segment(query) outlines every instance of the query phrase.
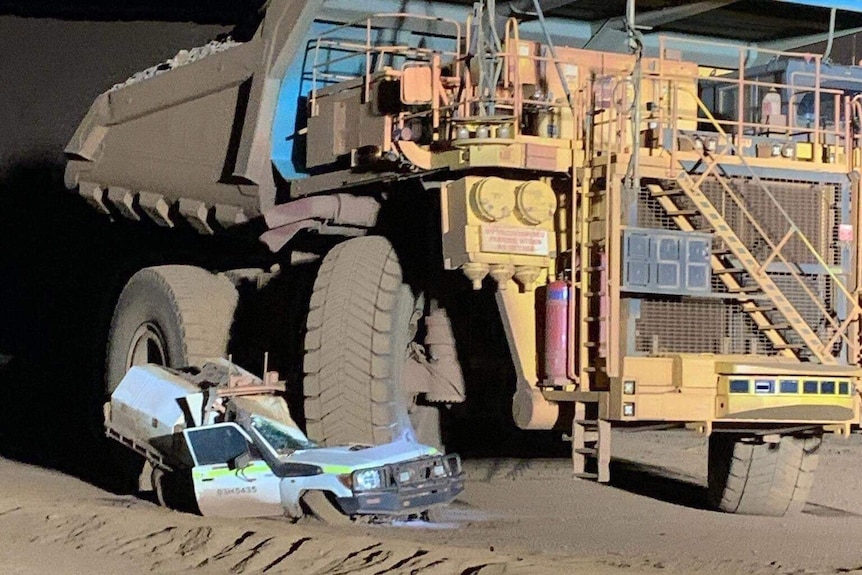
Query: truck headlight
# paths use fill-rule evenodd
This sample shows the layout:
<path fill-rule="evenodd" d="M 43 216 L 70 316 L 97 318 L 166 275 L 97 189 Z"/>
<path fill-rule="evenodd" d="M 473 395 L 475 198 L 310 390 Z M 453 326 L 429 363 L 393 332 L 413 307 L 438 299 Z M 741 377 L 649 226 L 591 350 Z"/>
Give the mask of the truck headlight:
<path fill-rule="evenodd" d="M 369 469 L 358 470 L 353 473 L 353 486 L 355 491 L 370 491 L 379 489 L 383 486 L 382 475 L 382 470 L 377 468 Z"/>

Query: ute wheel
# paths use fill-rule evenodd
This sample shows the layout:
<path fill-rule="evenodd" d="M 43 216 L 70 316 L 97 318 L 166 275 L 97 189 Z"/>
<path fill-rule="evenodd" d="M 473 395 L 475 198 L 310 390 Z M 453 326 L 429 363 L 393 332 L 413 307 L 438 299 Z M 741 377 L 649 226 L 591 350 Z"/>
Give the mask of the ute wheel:
<path fill-rule="evenodd" d="M 811 489 L 818 461 L 822 438 L 818 435 L 798 437 L 788 436 L 781 437 L 778 443 L 760 442 L 754 438 L 715 433 L 709 437 L 708 494 L 710 506 L 725 512 L 750 515 L 782 516 L 788 513 L 798 513 L 804 507 Z"/>
<path fill-rule="evenodd" d="M 439 506 L 435 506 L 428 509 L 421 514 L 422 519 L 429 523 L 441 523 L 445 521 L 446 517 L 445 508 Z"/>
<path fill-rule="evenodd" d="M 201 365 L 206 358 L 222 357 L 226 354 L 230 330 L 238 297 L 236 289 L 229 280 L 197 267 L 170 265 L 142 269 L 133 275 L 122 291 L 114 312 L 109 335 L 106 362 L 106 391 L 109 396 L 131 366 L 152 363 L 173 367 Z"/>
<path fill-rule="evenodd" d="M 318 520 L 328 525 L 344 525 L 352 523 L 350 518 L 344 514 L 332 503 L 324 492 L 320 491 L 306 491 L 301 498 L 301 505 Z"/>
<path fill-rule="evenodd" d="M 410 426 L 410 408 L 416 411 L 417 420 L 412 425 L 419 434 L 418 440 L 429 445 L 441 445 L 439 417 L 432 417 L 400 388 L 402 370 L 422 312 L 422 302 L 402 280 L 401 266 L 389 241 L 381 237 L 372 236 L 353 239 L 337 245 L 325 256 L 314 285 L 307 322 L 304 390 L 306 426 L 309 437 L 326 445 L 353 443 L 382 444 L 398 438 L 405 427 Z"/>

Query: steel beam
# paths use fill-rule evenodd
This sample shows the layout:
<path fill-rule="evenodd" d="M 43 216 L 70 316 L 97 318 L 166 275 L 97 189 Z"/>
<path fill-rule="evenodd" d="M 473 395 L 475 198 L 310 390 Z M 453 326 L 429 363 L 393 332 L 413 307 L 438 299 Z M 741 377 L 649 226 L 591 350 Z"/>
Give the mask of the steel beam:
<path fill-rule="evenodd" d="M 663 9 L 637 14 L 636 22 L 637 26 L 650 27 L 660 26 L 717 9 L 737 2 L 740 0 L 704 0 L 701 1 Z"/>
<path fill-rule="evenodd" d="M 505 17 L 529 18 L 536 17 L 536 13 L 534 0 L 512 0 L 508 2 L 498 4 L 497 9 L 498 15 Z M 576 2 L 579 0 L 539 0 L 539 4 L 542 12 L 546 14 L 550 11 Z"/>

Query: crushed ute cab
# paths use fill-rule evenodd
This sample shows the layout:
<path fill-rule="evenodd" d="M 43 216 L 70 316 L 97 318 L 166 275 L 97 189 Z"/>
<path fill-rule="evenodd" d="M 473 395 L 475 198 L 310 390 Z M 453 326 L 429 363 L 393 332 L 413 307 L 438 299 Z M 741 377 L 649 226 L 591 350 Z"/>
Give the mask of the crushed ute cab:
<path fill-rule="evenodd" d="M 376 446 L 358 444 L 322 448 L 308 439 L 291 418 L 275 373 L 267 375 L 265 382 L 224 360 L 207 363 L 202 370 L 178 371 L 154 365 L 134 366 L 118 385 L 104 411 L 107 435 L 146 457 L 151 484 L 161 504 L 186 507 L 193 487 L 193 502 L 202 515 L 235 517 L 284 515 L 296 519 L 310 512 L 326 522 L 345 521 L 351 516 L 384 517 L 428 516 L 428 510 L 448 503 L 463 490 L 464 482 L 459 456 L 440 454 L 436 448 L 416 443 L 409 431 L 396 441 Z"/>

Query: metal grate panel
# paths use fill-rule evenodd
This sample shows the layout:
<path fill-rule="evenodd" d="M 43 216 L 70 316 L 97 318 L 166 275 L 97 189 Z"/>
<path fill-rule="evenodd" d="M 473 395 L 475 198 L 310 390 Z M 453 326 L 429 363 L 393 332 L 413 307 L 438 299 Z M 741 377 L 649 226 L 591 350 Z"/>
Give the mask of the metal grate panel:
<path fill-rule="evenodd" d="M 670 299 L 651 298 L 642 301 L 636 325 L 635 349 L 641 353 L 747 353 L 776 354 L 770 342 L 743 310 L 741 304 L 718 300 Z M 763 234 L 776 246 L 790 228 L 790 223 L 764 191 L 761 184 L 749 178 L 724 179 L 742 200 L 743 206 L 737 205 L 716 178 L 709 178 L 700 186 L 735 232 L 762 263 L 772 251 Z M 837 232 L 841 206 L 841 189 L 839 185 L 786 180 L 762 181 L 784 211 L 829 265 L 839 265 L 840 255 Z M 791 274 L 780 272 L 784 263 L 774 258 L 769 275 L 821 339 L 825 341 L 831 333 L 825 324 L 822 313 Z M 679 227 L 645 188 L 638 196 L 636 224 L 640 227 L 675 230 Z M 836 290 L 828 276 L 803 273 L 802 278 L 808 288 L 828 310 L 834 310 Z M 793 266 L 817 263 L 817 259 L 798 236 L 789 240 L 780 253 Z M 674 196 L 674 202 L 682 211 L 694 208 L 686 196 Z M 710 231 L 699 214 L 688 217 L 696 229 Z M 712 277 L 713 294 L 726 293 L 726 288 L 717 276 Z M 785 321 L 776 311 L 766 315 L 771 323 L 780 324 Z M 801 343 L 794 333 L 786 333 L 789 343 Z M 760 230 L 743 214 L 743 207 L 753 216 Z M 737 276 L 743 286 L 751 283 L 745 273 Z M 713 249 L 722 248 L 721 240 L 715 239 Z"/>
<path fill-rule="evenodd" d="M 776 354 L 769 341 L 759 330 L 747 314 L 743 312 L 740 304 L 720 301 L 688 300 L 643 300 L 641 304 L 640 315 L 636 322 L 635 352 L 647 354 L 668 353 L 717 353 L 734 354 L 755 353 L 770 355 Z"/>
<path fill-rule="evenodd" d="M 742 207 L 735 202 L 716 178 L 708 178 L 701 187 L 737 235 L 760 261 L 768 258 L 772 250 L 769 244 L 777 245 L 791 228 L 790 222 L 782 213 L 782 209 L 821 256 L 831 264 L 835 264 L 836 253 L 832 248 L 838 205 L 835 198 L 840 192 L 836 186 L 786 180 L 762 180 L 762 185 L 748 178 L 735 178 L 725 181 L 742 200 Z M 793 236 L 780 252 L 783 257 L 793 263 L 817 263 L 816 257 L 798 236 Z M 762 231 L 758 230 L 743 213 L 743 208 L 751 214 Z M 762 186 L 766 186 L 779 205 L 780 209 L 764 191 Z"/>

